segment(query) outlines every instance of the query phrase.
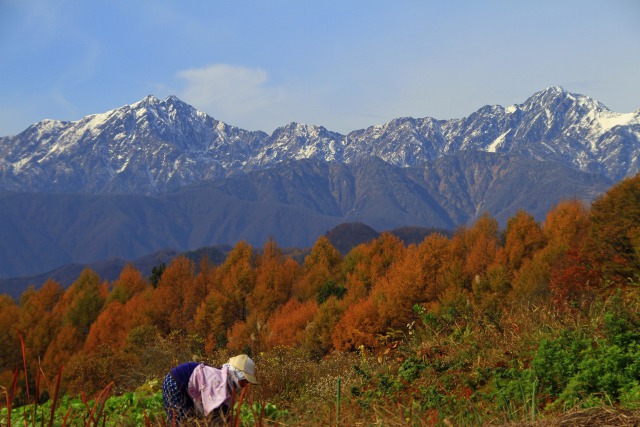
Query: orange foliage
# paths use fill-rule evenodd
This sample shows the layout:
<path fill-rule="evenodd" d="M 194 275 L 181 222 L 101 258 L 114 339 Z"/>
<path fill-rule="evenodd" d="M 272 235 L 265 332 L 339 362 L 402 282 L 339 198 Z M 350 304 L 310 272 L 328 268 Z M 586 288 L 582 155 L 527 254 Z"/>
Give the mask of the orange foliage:
<path fill-rule="evenodd" d="M 548 211 L 543 227 L 543 231 L 546 237 L 549 241 L 566 247 L 573 246 L 577 246 L 584 238 L 589 227 L 587 207 L 580 200 L 568 200 L 559 203 Z"/>
<path fill-rule="evenodd" d="M 168 334 L 176 327 L 180 330 L 184 330 L 187 326 L 181 320 L 181 311 L 180 302 L 174 299 L 172 290 L 167 286 L 159 287 L 153 290 L 153 293 L 146 306 L 141 307 L 149 317 L 151 324 L 155 325 L 162 334 Z M 178 319 L 173 315 L 179 315 Z"/>
<path fill-rule="evenodd" d="M 77 353 L 83 346 L 83 338 L 77 328 L 72 325 L 64 325 L 59 331 L 52 341 L 47 350 L 44 357 L 44 365 L 51 373 L 55 372 L 62 366 L 66 365 L 73 355 Z"/>
<path fill-rule="evenodd" d="M 435 301 L 444 289 L 445 285 L 444 279 L 446 270 L 451 260 L 450 240 L 441 234 L 436 233 L 429 236 L 422 242 L 418 248 L 420 257 L 419 263 L 421 274 L 421 280 L 425 285 L 425 294 L 424 299 L 428 301 Z"/>
<path fill-rule="evenodd" d="M 114 351 L 121 349 L 124 345 L 129 331 L 125 324 L 127 318 L 124 304 L 118 301 L 112 301 L 107 307 L 98 317 L 91 327 L 84 346 L 85 351 L 92 352 L 102 345 L 110 348 Z"/>
<path fill-rule="evenodd" d="M 305 329 L 304 347 L 309 353 L 318 358 L 327 354 L 331 349 L 333 345 L 332 339 L 334 330 L 345 310 L 343 301 L 338 301 L 336 297 L 332 296 L 319 306 L 312 320 Z"/>
<path fill-rule="evenodd" d="M 236 321 L 233 325 L 228 332 L 228 339 L 227 348 L 232 351 L 238 353 L 247 353 L 250 347 L 251 343 L 251 333 L 248 327 L 247 322 L 243 321 Z"/>
<path fill-rule="evenodd" d="M 273 311 L 279 306 L 287 302 L 292 295 L 294 284 L 298 278 L 300 268 L 296 262 L 289 258 L 285 259 L 273 240 L 269 240 L 265 245 L 261 255 L 256 259 L 255 278 L 255 287 L 252 293 L 248 296 L 248 300 L 251 311 L 262 314 L 258 317 L 266 320 Z"/>
<path fill-rule="evenodd" d="M 387 271 L 395 260 L 403 255 L 405 248 L 401 240 L 396 236 L 389 233 L 382 233 L 379 238 L 375 240 L 370 244 L 365 259 L 365 263 L 368 268 L 367 274 L 370 284 L 376 279 L 383 276 Z"/>
<path fill-rule="evenodd" d="M 485 274 L 489 266 L 494 262 L 498 246 L 498 239 L 489 237 L 481 234 L 476 240 L 471 247 L 466 258 L 465 270 L 475 278 L 476 276 Z"/>
<path fill-rule="evenodd" d="M 220 267 L 219 272 L 221 276 L 220 283 L 220 293 L 223 300 L 222 304 L 224 308 L 225 325 L 230 326 L 238 320 L 245 321 L 249 313 L 248 298 L 255 286 L 255 274 L 253 268 L 253 252 L 251 246 L 242 240 L 233 249 L 229 254 L 224 264 Z"/>
<path fill-rule="evenodd" d="M 80 340 L 84 341 L 89 332 L 91 325 L 99 315 L 103 307 L 108 295 L 108 287 L 107 283 L 101 283 L 101 280 L 97 273 L 89 269 L 84 269 L 77 280 L 65 291 L 63 296 L 59 303 L 55 307 L 54 312 L 60 315 L 65 326 L 69 325 L 75 327 L 79 335 Z"/>
<path fill-rule="evenodd" d="M 295 296 L 302 300 L 313 298 L 317 295 L 322 286 L 331 281 L 336 283 L 341 282 L 341 268 L 342 256 L 335 248 L 325 236 L 321 236 L 315 243 L 311 250 L 310 254 L 304 259 L 304 275 L 295 285 L 293 292 Z"/>
<path fill-rule="evenodd" d="M 376 347 L 379 343 L 375 338 L 375 334 L 379 329 L 379 317 L 376 304 L 370 299 L 366 299 L 351 306 L 337 324 L 333 336 L 333 344 L 336 349 L 342 351 L 352 351 L 358 349 L 361 345 L 370 348 Z"/>
<path fill-rule="evenodd" d="M 345 306 L 353 304 L 366 298 L 369 294 L 370 284 L 365 283 L 361 275 L 356 272 L 352 272 L 347 274 L 345 283 L 345 287 L 347 291 L 346 295 L 343 300 Z"/>
<path fill-rule="evenodd" d="M 269 349 L 279 346 L 297 347 L 303 343 L 305 329 L 315 314 L 318 308 L 318 303 L 314 300 L 309 300 L 303 303 L 293 298 L 274 313 L 267 322 L 269 334 L 266 340 L 266 344 Z"/>
<path fill-rule="evenodd" d="M 216 268 L 210 264 L 207 258 L 203 256 L 199 263 L 199 270 L 197 275 L 192 280 L 185 295 L 185 306 L 183 310 L 183 315 L 185 319 L 187 330 L 191 332 L 194 330 L 194 319 L 200 306 L 206 299 L 209 294 L 217 287 Z"/>
<path fill-rule="evenodd" d="M 216 291 L 212 291 L 198 308 L 194 320 L 194 328 L 195 332 L 205 339 L 205 351 L 212 353 L 215 349 L 223 347 L 226 343 L 226 338 L 227 328 L 232 326 L 228 316 L 225 316 L 225 300 L 221 294 Z"/>
<path fill-rule="evenodd" d="M 117 300 L 124 304 L 134 295 L 145 290 L 148 286 L 140 271 L 130 264 L 127 264 L 122 270 L 118 279 L 113 284 L 113 290 L 109 296 L 109 300 Z"/>
<path fill-rule="evenodd" d="M 405 252 L 405 256 L 395 261 L 384 278 L 377 281 L 369 297 L 377 304 L 379 317 L 377 330 L 371 332 L 377 334 L 383 334 L 388 328 L 397 329 L 406 327 L 413 317 L 412 307 L 416 304 L 424 302 L 426 285 L 423 281 L 421 272 L 419 267 L 421 258 L 416 246 L 410 246 Z"/>
<path fill-rule="evenodd" d="M 384 275 L 393 263 L 396 258 L 402 257 L 405 250 L 403 243 L 395 236 L 389 233 L 382 233 L 380 237 L 369 244 L 363 244 L 353 249 L 347 256 L 345 260 L 347 277 L 345 284 L 347 290 L 346 301 L 353 303 L 367 296 L 374 282 Z"/>
<path fill-rule="evenodd" d="M 590 236 L 593 240 L 591 247 L 594 259 L 598 261 L 599 267 L 605 276 L 613 285 L 627 285 L 627 279 L 635 276 L 640 268 L 640 258 L 634 242 L 635 229 L 640 225 L 640 173 L 634 177 L 625 179 L 611 189 L 604 195 L 592 203 L 590 214 Z"/>
<path fill-rule="evenodd" d="M 457 230 L 450 243 L 450 256 L 445 280 L 451 284 L 461 281 L 465 288 L 470 289 L 472 282 L 485 274 L 487 269 L 495 260 L 497 251 L 499 247 L 499 227 L 497 221 L 485 212 L 471 227 L 462 227 Z"/>
<path fill-rule="evenodd" d="M 255 275 L 253 267 L 253 252 L 251 246 L 242 240 L 241 242 L 237 243 L 221 266 L 207 271 L 208 294 L 198 305 L 193 319 L 194 331 L 204 338 L 206 352 L 227 346 L 232 328 L 235 328 L 234 340 L 243 342 L 243 333 L 246 321 L 250 311 L 248 300 L 255 286 Z"/>
<path fill-rule="evenodd" d="M 190 319 L 201 301 L 196 301 L 193 296 L 194 290 L 195 266 L 193 262 L 185 257 L 178 255 L 166 268 L 161 277 L 156 290 L 156 294 L 153 299 L 154 307 L 154 315 L 159 321 L 162 317 L 162 322 L 166 332 L 173 330 L 186 330 Z"/>
<path fill-rule="evenodd" d="M 102 283 L 100 278 L 93 270 L 85 269 L 78 278 L 65 292 L 53 309 L 53 314 L 57 320 L 60 328 L 53 338 L 44 355 L 44 366 L 52 372 L 66 363 L 83 348 L 84 343 L 92 325 L 102 310 L 108 294 L 108 283 Z"/>
<path fill-rule="evenodd" d="M 194 305 L 197 307 L 204 301 L 211 291 L 212 292 L 218 285 L 216 274 L 216 267 L 210 263 L 206 256 L 203 256 L 198 265 L 198 272 L 194 280 L 194 292 L 192 292 L 190 296 L 191 300 L 186 303 L 190 306 Z"/>
<path fill-rule="evenodd" d="M 521 210 L 519 210 L 516 215 L 508 220 L 505 232 L 505 253 L 508 266 L 514 272 L 518 270 L 525 259 L 531 259 L 535 252 L 544 247 L 546 240 L 539 225 L 532 216 Z"/>
<path fill-rule="evenodd" d="M 43 358 L 47 348 L 56 335 L 61 326 L 61 317 L 55 309 L 62 297 L 64 292 L 60 285 L 56 282 L 50 279 L 38 290 L 31 288 L 26 291 L 22 294 L 20 312 L 16 327 L 21 330 L 29 353 L 33 359 Z"/>
<path fill-rule="evenodd" d="M 13 299 L 7 295 L 0 295 L 0 373 L 13 370 L 19 365 L 21 354 L 19 350 L 19 343 L 16 327 L 16 322 L 20 314 L 20 309 Z"/>
<path fill-rule="evenodd" d="M 362 301 L 347 307 L 343 318 L 337 323 L 334 342 L 335 348 L 344 350 L 356 348 L 362 345 L 371 348 L 384 344 L 378 338 L 385 335 L 389 330 L 405 329 L 414 317 L 412 308 L 416 304 L 425 302 L 427 297 L 425 276 L 420 268 L 423 254 L 416 246 L 410 246 L 401 255 L 397 255 L 386 274 L 375 281 L 368 297 Z"/>

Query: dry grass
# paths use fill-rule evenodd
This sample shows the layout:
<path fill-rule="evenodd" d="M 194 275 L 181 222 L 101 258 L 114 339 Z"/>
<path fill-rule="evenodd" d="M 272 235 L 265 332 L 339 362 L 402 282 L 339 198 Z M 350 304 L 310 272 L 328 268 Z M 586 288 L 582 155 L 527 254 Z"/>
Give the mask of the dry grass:
<path fill-rule="evenodd" d="M 591 408 L 589 409 L 579 410 L 567 413 L 555 418 L 540 420 L 535 422 L 511 424 L 507 425 L 510 427 L 605 427 L 609 426 L 626 427 L 636 427 L 640 426 L 640 411 L 628 411 L 609 408 Z"/>

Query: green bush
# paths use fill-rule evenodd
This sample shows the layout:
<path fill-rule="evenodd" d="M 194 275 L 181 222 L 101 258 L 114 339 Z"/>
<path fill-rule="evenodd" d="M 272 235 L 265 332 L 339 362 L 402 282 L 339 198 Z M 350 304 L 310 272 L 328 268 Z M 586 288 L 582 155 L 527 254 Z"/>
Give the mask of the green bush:
<path fill-rule="evenodd" d="M 560 337 L 553 339 L 546 339 L 541 342 L 537 352 L 531 364 L 534 376 L 538 378 L 540 391 L 546 395 L 553 397 L 558 397 L 566 387 L 570 381 L 578 372 L 578 361 L 582 360 L 584 355 L 585 351 L 591 347 L 591 339 L 576 331 L 566 330 L 561 333 Z"/>
<path fill-rule="evenodd" d="M 422 372 L 428 364 L 414 355 L 403 361 L 398 371 L 398 376 L 402 379 L 408 382 L 411 382 L 419 378 Z"/>
<path fill-rule="evenodd" d="M 540 380 L 540 392 L 546 394 L 550 399 L 566 405 L 577 405 L 586 407 L 604 404 L 608 405 L 619 404 L 634 406 L 633 398 L 639 394 L 640 370 L 640 333 L 638 333 L 637 323 L 629 313 L 623 309 L 619 300 L 613 297 L 608 311 L 603 318 L 603 337 L 588 336 L 585 332 L 569 330 L 563 331 L 559 337 L 553 340 L 543 340 L 531 364 L 536 378 Z"/>

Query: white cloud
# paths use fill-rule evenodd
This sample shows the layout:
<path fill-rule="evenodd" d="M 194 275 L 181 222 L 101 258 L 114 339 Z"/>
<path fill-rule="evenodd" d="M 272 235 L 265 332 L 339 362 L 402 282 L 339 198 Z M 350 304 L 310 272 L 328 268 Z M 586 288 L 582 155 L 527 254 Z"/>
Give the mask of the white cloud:
<path fill-rule="evenodd" d="M 270 132 L 276 128 L 294 122 L 325 126 L 330 130 L 344 133 L 381 122 L 383 118 L 393 119 L 393 115 L 383 114 L 387 110 L 377 104 L 376 96 L 379 96 L 381 89 L 371 90 L 372 84 L 356 85 L 331 81 L 306 80 L 286 81 L 286 86 L 273 84 L 268 73 L 263 69 L 221 64 L 216 64 L 202 68 L 184 70 L 177 73 L 177 77 L 184 82 L 183 88 L 174 93 L 182 100 L 226 123 L 246 129 Z"/>
<path fill-rule="evenodd" d="M 178 96 L 185 101 L 225 122 L 236 125 L 251 124 L 255 126 L 266 125 L 272 128 L 273 124 L 267 117 L 274 119 L 274 110 L 283 110 L 282 106 L 286 103 L 287 95 L 284 88 L 270 85 L 268 73 L 261 69 L 255 69 L 225 64 L 215 64 L 205 68 L 184 70 L 177 73 L 178 77 L 185 81 L 185 87 L 179 92 Z M 259 120 L 260 115 L 266 120 Z"/>

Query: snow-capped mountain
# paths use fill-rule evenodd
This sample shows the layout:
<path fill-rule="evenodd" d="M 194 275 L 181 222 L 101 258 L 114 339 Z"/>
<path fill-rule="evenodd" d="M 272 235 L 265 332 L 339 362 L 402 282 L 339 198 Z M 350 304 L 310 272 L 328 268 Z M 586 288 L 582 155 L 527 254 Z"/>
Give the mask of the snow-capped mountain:
<path fill-rule="evenodd" d="M 162 102 L 151 95 L 136 103 L 101 114 L 89 116 L 75 122 L 63 122 L 48 120 L 33 125 L 19 135 L 0 139 L 0 170 L 2 174 L 1 187 L 10 190 L 49 192 L 53 191 L 98 193 L 107 192 L 155 193 L 194 182 L 219 178 L 226 170 L 246 163 L 250 156 L 265 139 L 266 134 L 241 130 L 216 120 L 172 96 Z"/>
<path fill-rule="evenodd" d="M 0 138 L 0 189 L 14 191 L 43 192 L 159 194 L 188 184 L 211 181 L 237 173 L 266 169 L 288 160 L 309 159 L 352 163 L 361 158 L 373 155 L 394 166 L 413 167 L 463 151 L 478 151 L 521 154 L 534 159 L 558 161 L 582 171 L 602 174 L 615 181 L 640 171 L 640 110 L 626 114 L 612 112 L 600 103 L 586 96 L 570 93 L 559 87 L 552 87 L 535 94 L 523 103 L 505 108 L 501 106 L 485 106 L 466 118 L 446 120 L 403 118 L 343 135 L 321 127 L 293 123 L 277 129 L 271 134 L 243 130 L 215 119 L 172 96 L 163 101 L 151 96 L 133 104 L 71 122 L 45 120 L 33 125 L 18 135 Z"/>
<path fill-rule="evenodd" d="M 417 119 L 396 119 L 384 125 L 350 133 L 346 138 L 358 146 L 366 146 L 374 153 L 390 163 L 401 166 L 408 166 L 463 151 L 479 151 L 522 154 L 535 159 L 559 161 L 582 171 L 600 173 L 613 180 L 637 173 L 640 168 L 640 110 L 626 114 L 612 112 L 602 104 L 586 96 L 570 93 L 559 87 L 552 87 L 535 94 L 522 104 L 507 107 L 497 106 L 484 106 L 466 118 L 437 121 L 431 118 Z"/>

